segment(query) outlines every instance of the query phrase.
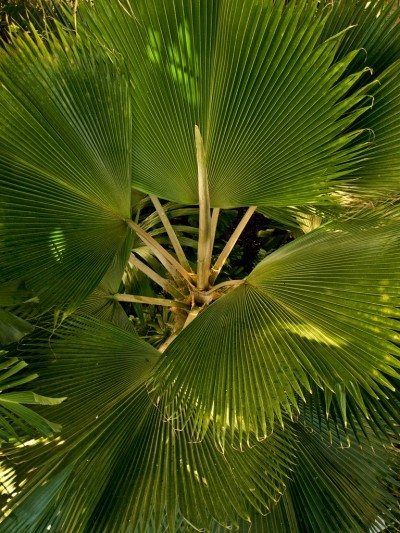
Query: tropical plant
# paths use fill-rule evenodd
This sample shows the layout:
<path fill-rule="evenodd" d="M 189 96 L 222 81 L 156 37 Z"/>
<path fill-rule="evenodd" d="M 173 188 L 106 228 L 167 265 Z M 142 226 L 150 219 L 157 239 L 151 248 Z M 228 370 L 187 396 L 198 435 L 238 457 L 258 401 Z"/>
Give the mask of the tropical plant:
<path fill-rule="evenodd" d="M 1 257 L 0 332 L 5 344 L 0 369 L 28 367 L 40 394 L 29 392 L 28 377 L 12 383 L 18 390 L 0 395 L 1 437 L 7 484 L 2 531 L 24 533 L 47 531 L 145 532 L 237 529 L 273 532 L 349 532 L 395 528 L 398 519 L 396 465 L 399 420 L 400 214 L 400 10 L 396 2 L 345 0 L 98 0 L 80 3 L 78 12 L 64 11 L 65 24 L 54 21 L 55 31 L 43 38 L 33 28 L 7 46 L 0 56 L 0 253 Z M 22 404 L 35 403 L 33 411 Z"/>
<path fill-rule="evenodd" d="M 44 35 L 53 28 L 53 19 L 65 20 L 63 14 L 63 3 L 56 0 L 0 0 L 0 46 L 4 45 L 17 37 L 19 33 L 30 30 L 32 24 Z M 77 0 L 68 0 L 67 5 L 70 4 L 73 10 Z"/>

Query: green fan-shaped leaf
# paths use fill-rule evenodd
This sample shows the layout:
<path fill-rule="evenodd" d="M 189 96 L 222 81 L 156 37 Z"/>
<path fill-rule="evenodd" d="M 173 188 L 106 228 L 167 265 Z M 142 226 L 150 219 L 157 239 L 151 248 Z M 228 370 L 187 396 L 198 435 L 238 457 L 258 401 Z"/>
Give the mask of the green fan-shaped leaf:
<path fill-rule="evenodd" d="M 126 267 L 134 240 L 134 236 L 131 232 L 127 236 L 121 248 L 115 257 L 109 269 L 106 273 L 99 286 L 88 297 L 77 310 L 77 313 L 84 316 L 92 316 L 104 322 L 111 323 L 129 331 L 133 331 L 132 325 L 127 315 L 119 302 L 111 297 L 118 292 L 122 281 L 124 270 Z"/>
<path fill-rule="evenodd" d="M 31 291 L 27 290 L 24 284 L 21 280 L 14 280 L 13 282 L 5 283 L 0 286 L 0 308 L 13 308 L 21 304 L 25 303 L 29 301 L 34 297 Z"/>
<path fill-rule="evenodd" d="M 396 0 L 375 0 L 368 2 L 361 0 L 336 0 L 324 8 L 329 14 L 322 35 L 323 40 L 351 26 L 351 30 L 346 33 L 337 52 L 336 60 L 341 60 L 354 49 L 362 49 L 350 66 L 348 72 L 356 72 L 365 65 L 372 68 L 372 76 L 378 79 L 379 84 L 371 93 L 374 99 L 372 109 L 368 111 L 362 119 L 356 123 L 356 127 L 369 129 L 371 133 L 371 146 L 366 154 L 366 158 L 352 174 L 356 181 L 351 184 L 350 193 L 374 198 L 381 196 L 400 194 L 399 150 L 400 144 L 400 133 L 398 123 L 400 86 L 399 81 L 400 43 L 400 27 L 398 22 L 400 17 L 400 6 Z"/>
<path fill-rule="evenodd" d="M 282 496 L 276 506 L 265 517 L 258 514 L 251 515 L 251 526 L 247 523 L 243 522 L 239 525 L 239 529 L 240 533 L 255 531 L 262 533 L 286 533 L 290 531 L 292 533 L 299 533 L 298 528 L 296 512 L 287 489 Z M 213 526 L 212 533 L 221 533 L 224 531 L 217 526 Z"/>
<path fill-rule="evenodd" d="M 31 291 L 27 290 L 21 280 L 16 280 L 12 282 L 4 283 L 0 286 L 0 346 L 19 341 L 24 336 L 33 331 L 33 326 L 25 319 L 31 310 L 29 304 L 37 301 Z"/>
<path fill-rule="evenodd" d="M 347 173 L 359 156 L 360 146 L 347 147 L 359 132 L 345 132 L 361 110 L 351 111 L 355 104 L 363 100 L 363 91 L 347 98 L 346 94 L 362 73 L 340 80 L 356 51 L 333 65 L 342 35 L 318 44 L 327 14 L 316 8 L 318 2 L 301 0 L 290 3 L 252 0 L 148 1 L 141 0 L 117 2 L 98 0 L 93 6 L 82 2 L 79 22 L 82 32 L 86 29 L 110 50 L 116 51 L 124 58 L 134 86 L 133 124 L 133 187 L 149 193 L 182 203 L 198 203 L 198 193 L 194 127 L 198 124 L 204 139 L 212 206 L 226 207 L 250 205 L 288 206 L 316 201 L 334 179 Z"/>
<path fill-rule="evenodd" d="M 134 329 L 126 313 L 119 302 L 112 298 L 109 292 L 102 287 L 95 290 L 76 311 L 77 314 L 85 316 L 92 316 L 103 322 L 110 323 L 128 331 L 134 332 Z"/>
<path fill-rule="evenodd" d="M 38 38 L 34 41 L 27 37 L 18 40 L 18 49 L 9 48 L 1 54 L 0 127 L 0 228 L 1 280 L 24 278 L 44 305 L 74 306 L 85 298 L 99 283 L 122 245 L 129 231 L 124 221 L 130 214 L 131 130 L 130 99 L 127 83 L 119 70 L 100 49 L 55 38 L 47 46 Z"/>
<path fill-rule="evenodd" d="M 65 398 L 54 398 L 40 395 L 23 389 L 25 385 L 38 377 L 38 373 L 26 372 L 27 363 L 14 357 L 7 357 L 3 351 L 0 358 L 0 442 L 18 441 L 37 436 L 50 436 L 61 429 L 60 425 L 49 421 L 26 405 L 43 405 L 52 406 L 60 404 Z M 51 415 L 54 416 L 54 410 Z"/>
<path fill-rule="evenodd" d="M 397 222 L 353 222 L 327 225 L 279 249 L 260 263 L 243 284 L 218 300 L 195 319 L 169 347 L 156 375 L 161 387 L 171 386 L 171 398 L 191 402 L 195 409 L 206 414 L 201 426 L 207 426 L 210 416 L 219 422 L 221 436 L 238 428 L 265 436 L 274 417 L 282 418 L 282 408 L 290 414 L 298 399 L 314 383 L 335 393 L 338 385 L 362 406 L 359 387 L 374 397 L 385 397 L 385 390 L 393 387 L 384 375 L 398 376 L 400 349 L 394 344 L 399 341 L 398 310 L 399 300 L 399 226 Z"/>
<path fill-rule="evenodd" d="M 371 435 L 374 439 L 378 439 L 385 443 L 389 443 L 398 440 L 400 421 L 400 407 L 399 380 L 386 376 L 393 389 L 385 390 L 385 397 L 376 398 L 359 389 L 357 399 L 347 396 L 345 390 L 338 384 L 334 394 L 328 389 L 322 390 L 314 386 L 311 394 L 306 396 L 306 401 L 300 405 L 301 419 L 304 425 L 314 428 L 321 428 L 326 426 L 331 435 L 334 435 L 345 445 L 355 442 L 361 443 Z"/>
<path fill-rule="evenodd" d="M 337 438 L 330 445 L 326 440 L 328 436 L 326 426 L 322 428 L 322 432 L 304 428 L 301 424 L 296 424 L 298 438 L 297 461 L 292 478 L 277 506 L 265 517 L 252 515 L 252 529 L 245 524 L 241 524 L 240 531 L 255 531 L 263 533 L 298 533 L 307 531 L 311 533 L 330 532 L 340 533 L 346 531 L 362 533 L 369 530 L 378 519 L 387 526 L 393 523 L 392 511 L 396 505 L 396 499 L 385 484 L 394 478 L 393 466 L 395 454 L 394 450 L 386 449 L 378 442 L 374 442 L 374 448 L 365 439 L 362 446 L 341 447 Z"/>
<path fill-rule="evenodd" d="M 379 80 L 380 84 L 373 93 L 374 99 L 374 105 L 358 123 L 360 128 L 370 128 L 372 135 L 371 144 L 366 153 L 366 159 L 354 173 L 355 180 L 350 187 L 350 192 L 369 197 L 390 196 L 398 197 L 400 193 L 400 79 L 400 59 L 380 75 Z"/>
<path fill-rule="evenodd" d="M 335 1 L 325 0 L 321 4 L 328 13 L 328 20 L 324 27 L 321 38 L 322 41 L 350 27 L 352 29 L 346 33 L 337 52 L 337 59 L 343 59 L 349 52 L 360 48 L 360 52 L 351 65 L 351 70 L 355 71 L 367 65 L 373 69 L 372 75 L 378 76 L 393 63 L 400 59 L 400 30 L 398 22 L 400 15 L 400 6 L 397 0 L 333 0 Z"/>
<path fill-rule="evenodd" d="M 191 442 L 191 422 L 184 431 L 177 431 L 165 417 L 163 403 L 154 404 L 144 385 L 140 385 L 159 356 L 158 352 L 131 333 L 92 319 L 72 319 L 55 332 L 50 340 L 26 339 L 21 342 L 20 350 L 40 373 L 39 385 L 43 391 L 66 394 L 68 398 L 58 409 L 59 419 L 63 425 L 61 440 L 27 449 L 8 450 L 8 458 L 23 464 L 27 479 L 15 501 L 16 508 L 1 526 L 7 532 L 45 529 L 49 525 L 56 530 L 108 530 L 125 531 L 142 527 L 144 532 L 150 522 L 157 532 L 166 515 L 168 525 L 174 524 L 178 511 L 190 521 L 200 527 L 214 519 L 226 525 L 248 518 L 249 506 L 264 512 L 283 490 L 285 481 L 292 465 L 296 436 L 293 432 L 286 435 L 279 431 L 264 442 L 251 441 L 253 447 L 244 451 L 228 448 L 223 455 L 216 447 L 211 433 L 201 442 Z M 76 512 L 78 504 L 81 512 Z"/>
<path fill-rule="evenodd" d="M 33 326 L 29 322 L 7 310 L 3 309 L 0 309 L 0 346 L 15 342 L 21 339 L 25 335 L 33 331 Z"/>

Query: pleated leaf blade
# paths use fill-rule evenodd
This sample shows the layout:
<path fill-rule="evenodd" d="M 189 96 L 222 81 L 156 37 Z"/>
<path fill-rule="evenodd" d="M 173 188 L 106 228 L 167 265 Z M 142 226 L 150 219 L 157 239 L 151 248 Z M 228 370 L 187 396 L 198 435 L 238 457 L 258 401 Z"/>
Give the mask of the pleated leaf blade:
<path fill-rule="evenodd" d="M 131 142 L 130 98 L 127 83 L 117 68 L 98 47 L 55 36 L 46 45 L 38 36 L 18 39 L 18 47 L 1 53 L 0 130 L 0 229 L 1 281 L 24 279 L 39 298 L 43 306 L 76 307 L 100 282 L 128 234 L 124 220 L 129 217 Z"/>
<path fill-rule="evenodd" d="M 133 115 L 134 119 L 133 186 L 139 190 L 171 200 L 189 204 L 198 202 L 194 128 L 197 124 L 204 139 L 211 203 L 215 207 L 232 207 L 246 205 L 288 206 L 315 202 L 328 191 L 333 181 L 347 173 L 361 156 L 363 143 L 358 141 L 350 148 L 350 142 L 358 137 L 360 132 L 348 128 L 363 108 L 364 91 L 346 96 L 362 73 L 339 80 L 357 52 L 352 52 L 341 61 L 333 63 L 343 35 L 339 35 L 319 43 L 326 15 L 316 8 L 317 2 L 296 1 L 288 3 L 234 0 L 189 2 L 166 0 L 111 2 L 100 0 L 92 7 L 84 3 L 81 8 L 80 24 L 84 31 L 124 58 L 134 89 Z M 362 108 L 351 112 L 358 102 Z"/>
<path fill-rule="evenodd" d="M 278 432 L 263 443 L 252 440 L 252 449 L 243 450 L 230 448 L 223 453 L 216 446 L 211 432 L 201 443 L 192 441 L 191 421 L 183 433 L 175 430 L 174 424 L 165 418 L 165 407 L 162 399 L 155 403 L 146 386 L 149 373 L 160 356 L 156 350 L 130 332 L 94 319 L 82 317 L 68 320 L 49 340 L 44 337 L 42 341 L 26 339 L 20 344 L 20 352 L 40 374 L 38 385 L 45 393 L 65 394 L 68 398 L 58 409 L 58 418 L 63 426 L 60 438 L 49 442 L 44 446 L 8 450 L 9 461 L 24 465 L 19 478 L 26 481 L 11 505 L 14 509 L 1 526 L 6 532 L 46 528 L 74 530 L 128 530 L 136 527 L 146 529 L 151 523 L 157 531 L 164 521 L 172 528 L 179 514 L 198 527 L 215 520 L 228 526 L 248 519 L 250 507 L 264 513 L 283 491 L 294 461 L 296 434 Z"/>
<path fill-rule="evenodd" d="M 156 391 L 171 386 L 170 400 L 191 404 L 199 416 L 200 432 L 206 428 L 210 420 L 217 421 L 220 441 L 237 431 L 264 436 L 268 434 L 275 419 L 283 420 L 283 413 L 294 414 L 303 395 L 315 385 L 336 394 L 338 386 L 361 406 L 360 389 L 375 398 L 385 397 L 385 391 L 394 388 L 386 376 L 398 377 L 399 359 L 399 276 L 399 229 L 397 221 L 382 221 L 374 223 L 366 222 L 331 223 L 286 245 L 263 260 L 248 277 L 245 283 L 221 298 L 202 313 L 179 335 L 166 351 L 166 358 L 161 361 L 154 378 Z"/>

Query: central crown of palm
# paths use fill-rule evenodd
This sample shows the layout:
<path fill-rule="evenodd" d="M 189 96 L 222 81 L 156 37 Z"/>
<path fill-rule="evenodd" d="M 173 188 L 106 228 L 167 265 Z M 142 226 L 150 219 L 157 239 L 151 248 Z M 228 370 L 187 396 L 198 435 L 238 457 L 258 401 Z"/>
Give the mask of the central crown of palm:
<path fill-rule="evenodd" d="M 316 494 L 300 496 L 289 479 L 293 470 L 300 486 L 321 474 L 329 492 L 338 495 L 334 482 L 359 475 L 357 452 L 352 450 L 344 468 L 338 451 L 326 460 L 327 472 L 318 474 L 317 458 L 329 453 L 298 419 L 311 420 L 316 412 L 323 436 L 329 433 L 324 411 L 335 414 L 340 441 L 347 419 L 361 427 L 375 424 L 380 400 L 391 397 L 399 366 L 399 213 L 381 217 L 379 209 L 350 216 L 343 199 L 376 202 L 399 193 L 400 152 L 392 150 L 399 142 L 400 37 L 395 22 L 397 16 L 381 1 L 367 10 L 358 2 L 274 1 L 270 0 L 124 1 L 95 0 L 94 6 L 83 3 L 76 16 L 77 32 L 61 27 L 47 40 L 32 32 L 2 52 L 0 108 L 1 280 L 10 283 L 23 279 L 38 300 L 35 318 L 41 326 L 21 340 L 15 352 L 39 375 L 37 385 L 51 403 L 51 396 L 68 398 L 58 407 L 43 410 L 63 425 L 61 435 L 46 446 L 10 450 L 30 475 L 6 524 L 10 531 L 32 531 L 49 524 L 64 531 L 159 531 L 162 523 L 174 531 L 180 516 L 195 526 L 210 529 L 215 522 L 227 526 L 268 510 L 289 484 L 282 506 L 301 499 L 305 507 L 314 509 Z M 245 279 L 220 279 L 227 259 L 255 211 L 284 218 L 318 207 L 327 210 L 340 198 L 340 215 L 267 256 Z M 120 302 L 167 307 L 172 314 L 174 327 L 158 350 L 137 335 Z M 198 215 L 197 261 L 188 259 L 182 238 L 168 215 L 179 203 Z M 244 215 L 218 255 L 213 250 L 219 217 L 225 209 L 245 207 Z M 168 239 L 162 242 L 141 221 L 131 192 L 148 195 Z M 120 290 L 122 277 L 146 275 L 159 294 L 129 294 Z M 385 51 L 370 60 L 378 79 L 372 76 L 363 52 L 369 32 Z M 365 479 L 374 486 L 385 467 L 366 453 Z M 327 517 L 314 512 L 311 527 L 317 530 Z M 376 502 L 360 507 L 371 519 Z M 50 330 L 47 317 L 56 309 Z M 355 16 L 360 27 L 351 28 Z"/>

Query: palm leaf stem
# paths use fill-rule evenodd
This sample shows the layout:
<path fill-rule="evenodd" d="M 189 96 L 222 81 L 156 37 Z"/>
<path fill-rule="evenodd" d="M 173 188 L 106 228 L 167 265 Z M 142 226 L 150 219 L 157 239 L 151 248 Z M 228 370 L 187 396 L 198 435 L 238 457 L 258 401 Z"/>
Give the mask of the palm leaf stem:
<path fill-rule="evenodd" d="M 168 307 L 177 307 L 185 309 L 189 309 L 188 305 L 182 302 L 170 299 L 159 298 L 128 294 L 115 294 L 112 298 L 120 302 L 136 303 L 143 304 L 152 305 L 156 305 Z"/>
<path fill-rule="evenodd" d="M 178 336 L 181 332 L 184 329 L 197 317 L 201 310 L 201 307 L 195 306 L 190 310 L 187 316 L 186 320 L 181 328 L 174 332 L 158 349 L 159 352 L 164 353 L 165 351 Z"/>
<path fill-rule="evenodd" d="M 232 251 L 245 228 L 250 219 L 256 210 L 258 206 L 250 206 L 229 239 L 211 270 L 210 283 L 212 285 L 219 274 L 225 263 L 228 257 Z"/>
<path fill-rule="evenodd" d="M 132 253 L 129 260 L 130 265 L 136 268 L 142 272 L 153 281 L 157 284 L 164 290 L 176 298 L 181 298 L 185 295 L 179 291 L 174 285 L 157 273 L 151 268 L 139 259 Z"/>
<path fill-rule="evenodd" d="M 210 295 L 217 291 L 218 291 L 225 288 L 233 288 L 245 283 L 245 280 L 241 279 L 239 280 L 231 280 L 223 282 L 220 283 L 214 286 L 204 294 L 209 295 Z"/>
<path fill-rule="evenodd" d="M 78 6 L 79 0 L 74 0 L 73 9 L 73 23 L 75 31 L 77 31 L 77 16 Z"/>
<path fill-rule="evenodd" d="M 184 278 L 187 283 L 193 288 L 192 279 L 190 275 L 178 261 L 161 245 L 148 233 L 138 224 L 130 220 L 126 220 L 128 225 L 138 236 L 142 241 L 152 252 L 163 265 L 169 273 L 175 277 L 179 274 L 180 276 Z"/>
<path fill-rule="evenodd" d="M 211 223 L 211 229 L 210 231 L 211 235 L 210 242 L 210 246 L 211 254 L 213 249 L 216 233 L 216 231 L 218 223 L 220 211 L 220 208 L 215 208 L 212 210 Z"/>
<path fill-rule="evenodd" d="M 154 195 L 150 195 L 150 198 L 156 210 L 165 229 L 179 261 L 182 266 L 188 271 L 190 272 L 191 268 L 182 247 L 176 234 L 173 228 L 163 207 L 158 198 Z"/>
<path fill-rule="evenodd" d="M 196 124 L 195 129 L 196 152 L 198 172 L 199 213 L 199 232 L 198 245 L 197 286 L 199 290 L 203 290 L 208 287 L 209 280 L 212 248 L 211 245 L 211 223 L 210 202 L 205 154 L 204 143 L 198 126 Z"/>
<path fill-rule="evenodd" d="M 195 306 L 194 305 L 190 311 L 182 328 L 182 330 L 186 328 L 198 315 L 202 309 L 201 307 Z"/>

